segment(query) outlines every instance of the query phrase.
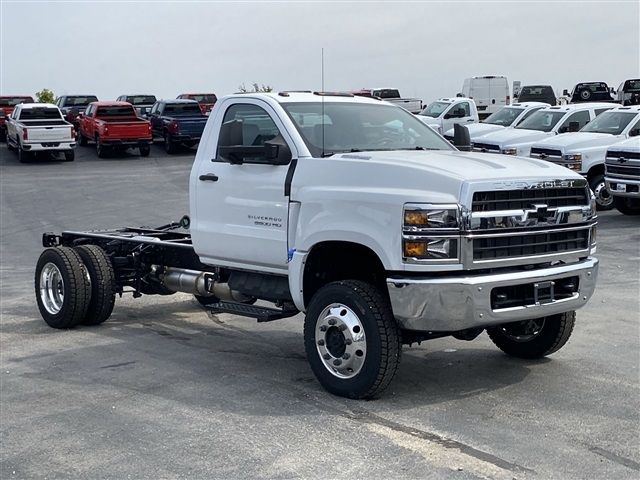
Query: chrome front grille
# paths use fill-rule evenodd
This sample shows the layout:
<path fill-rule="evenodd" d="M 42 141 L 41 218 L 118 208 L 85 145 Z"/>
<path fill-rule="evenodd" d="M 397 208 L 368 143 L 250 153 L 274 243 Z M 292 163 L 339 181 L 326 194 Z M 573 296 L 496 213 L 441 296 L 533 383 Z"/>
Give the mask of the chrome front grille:
<path fill-rule="evenodd" d="M 549 208 L 553 208 L 569 206 L 578 206 L 589 205 L 589 194 L 586 186 L 546 188 L 521 190 L 503 190 L 476 192 L 473 195 L 472 206 L 472 212 L 479 212 L 528 209 L 537 204 L 544 204 Z"/>
<path fill-rule="evenodd" d="M 530 155 L 532 157 L 543 159 L 550 157 L 562 157 L 562 153 L 561 150 L 536 147 L 532 147 Z"/>
<path fill-rule="evenodd" d="M 485 143 L 477 142 L 472 142 L 473 144 L 472 146 L 474 151 L 487 152 L 498 152 L 501 150 L 500 149 L 499 145 Z"/>
<path fill-rule="evenodd" d="M 606 171 L 606 175 L 613 175 L 628 178 L 633 178 L 637 179 L 640 178 L 640 165 L 636 164 L 632 165 L 617 162 L 612 162 L 608 160 L 605 165 Z"/>

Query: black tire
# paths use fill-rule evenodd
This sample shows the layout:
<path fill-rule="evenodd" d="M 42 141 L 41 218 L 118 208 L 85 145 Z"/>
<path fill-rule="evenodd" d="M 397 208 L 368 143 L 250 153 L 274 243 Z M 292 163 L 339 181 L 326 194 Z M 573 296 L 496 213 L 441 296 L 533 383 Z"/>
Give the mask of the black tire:
<path fill-rule="evenodd" d="M 63 152 L 65 161 L 68 162 L 74 161 L 75 157 L 75 153 L 74 150 L 68 150 L 70 151 L 65 151 Z"/>
<path fill-rule="evenodd" d="M 6 129 L 0 129 L 0 141 L 5 142 L 7 139 L 7 134 Z"/>
<path fill-rule="evenodd" d="M 150 146 L 141 146 L 143 147 L 139 147 L 140 156 L 144 157 L 148 157 L 150 153 Z"/>
<path fill-rule="evenodd" d="M 86 314 L 82 321 L 83 325 L 97 325 L 102 323 L 109 318 L 114 308 L 116 290 L 115 273 L 110 258 L 101 247 L 94 245 L 84 245 L 73 248 L 80 257 L 89 275 L 90 281 L 91 297 L 87 309 Z"/>
<path fill-rule="evenodd" d="M 38 307 L 44 320 L 50 327 L 60 329 L 75 327 L 82 322 L 85 317 L 90 300 L 91 293 L 84 265 L 79 255 L 73 249 L 66 247 L 57 247 L 44 250 L 38 260 L 35 273 L 35 290 Z M 62 281 L 58 283 L 57 288 L 62 289 L 62 297 L 59 310 L 53 309 L 50 301 L 46 300 L 52 298 L 45 293 L 50 290 L 46 285 L 47 280 L 44 271 L 52 271 L 51 265 L 55 266 Z M 53 281 L 56 277 L 51 277 Z"/>
<path fill-rule="evenodd" d="M 587 89 L 584 89 L 579 92 L 580 99 L 584 101 L 589 101 L 591 98 L 592 94 L 591 90 Z"/>
<path fill-rule="evenodd" d="M 77 139 L 78 145 L 83 146 L 87 146 L 88 142 L 88 140 L 79 130 L 77 133 Z"/>
<path fill-rule="evenodd" d="M 27 163 L 29 162 L 31 158 L 31 154 L 23 150 L 19 143 L 17 149 L 18 159 L 20 163 Z"/>
<path fill-rule="evenodd" d="M 16 151 L 16 146 L 12 143 L 9 141 L 9 137 L 7 137 L 7 148 L 8 150 L 13 152 Z"/>
<path fill-rule="evenodd" d="M 96 152 L 98 157 L 101 158 L 106 158 L 108 153 L 108 147 L 105 146 L 100 143 L 99 138 L 96 138 Z"/>
<path fill-rule="evenodd" d="M 401 334 L 388 300 L 376 287 L 365 282 L 352 280 L 332 282 L 321 288 L 311 299 L 305 318 L 304 329 L 305 348 L 309 364 L 320 384 L 332 394 L 353 399 L 370 399 L 380 395 L 389 385 L 396 373 L 401 358 Z M 323 321 L 321 314 L 333 304 L 344 305 L 357 315 L 364 331 L 366 350 L 365 358 L 359 370 L 349 378 L 341 378 L 330 372 L 321 355 L 318 345 L 325 345 L 316 340 L 317 324 Z M 328 358 L 326 362 L 337 361 Z"/>
<path fill-rule="evenodd" d="M 493 343 L 505 353 L 511 356 L 527 359 L 536 359 L 552 354 L 564 346 L 567 342 L 573 330 L 576 316 L 574 311 L 564 313 L 532 320 L 520 321 L 489 328 L 487 332 Z M 522 333 L 528 331 L 533 325 L 538 325 L 532 328 L 537 330 L 530 334 Z M 534 324 L 530 322 L 539 322 Z"/>
<path fill-rule="evenodd" d="M 589 179 L 589 184 L 591 189 L 594 193 L 596 198 L 596 207 L 598 211 L 604 211 L 609 210 L 613 208 L 613 197 L 608 189 L 606 185 L 605 178 L 603 174 L 598 174 Z"/>
<path fill-rule="evenodd" d="M 172 140 L 171 136 L 167 133 L 165 133 L 164 138 L 164 146 L 166 153 L 171 154 L 172 154 L 176 153 L 178 149 L 178 145 Z"/>
<path fill-rule="evenodd" d="M 636 199 L 615 196 L 613 199 L 613 204 L 616 209 L 622 214 L 631 216 L 640 215 L 640 200 Z"/>

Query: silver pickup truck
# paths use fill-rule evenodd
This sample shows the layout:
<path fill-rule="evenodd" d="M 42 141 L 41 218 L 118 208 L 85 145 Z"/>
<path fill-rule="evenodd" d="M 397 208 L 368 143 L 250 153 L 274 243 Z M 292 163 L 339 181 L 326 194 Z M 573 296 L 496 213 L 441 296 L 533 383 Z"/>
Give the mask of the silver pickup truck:
<path fill-rule="evenodd" d="M 414 114 L 420 113 L 423 109 L 422 100 L 415 98 L 402 98 L 398 89 L 388 88 L 375 88 L 373 89 L 363 89 L 358 91 L 352 92 L 355 95 L 376 98 L 395 104 Z"/>
<path fill-rule="evenodd" d="M 46 151 L 51 153 L 62 152 L 65 161 L 74 161 L 74 148 L 76 144 L 75 132 L 73 125 L 65 121 L 60 109 L 56 105 L 43 103 L 27 103 L 17 105 L 10 116 L 6 118 L 7 140 L 8 149 L 17 150 L 19 162 L 26 162 L 32 152 Z"/>

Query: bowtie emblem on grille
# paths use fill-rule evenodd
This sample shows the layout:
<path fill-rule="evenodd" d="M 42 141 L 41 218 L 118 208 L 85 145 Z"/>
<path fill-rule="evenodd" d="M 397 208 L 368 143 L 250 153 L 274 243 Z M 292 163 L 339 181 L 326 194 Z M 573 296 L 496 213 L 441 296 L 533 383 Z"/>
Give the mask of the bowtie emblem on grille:
<path fill-rule="evenodd" d="M 554 213 L 548 211 L 548 205 L 544 204 L 533 204 L 532 206 L 533 208 L 532 217 L 537 218 L 538 222 L 542 222 L 546 221 L 550 218 L 552 218 L 555 216 Z"/>
<path fill-rule="evenodd" d="M 544 153 L 541 153 L 538 155 L 540 159 L 544 159 L 548 157 L 548 155 Z"/>
<path fill-rule="evenodd" d="M 618 162 L 621 163 L 625 163 L 627 160 L 628 159 L 622 156 L 618 158 Z"/>

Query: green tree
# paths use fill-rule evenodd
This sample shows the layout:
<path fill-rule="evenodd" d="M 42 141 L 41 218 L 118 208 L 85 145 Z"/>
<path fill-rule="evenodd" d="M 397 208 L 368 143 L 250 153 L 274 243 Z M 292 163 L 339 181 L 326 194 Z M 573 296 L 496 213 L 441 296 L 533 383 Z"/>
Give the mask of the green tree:
<path fill-rule="evenodd" d="M 42 103 L 54 103 L 55 99 L 55 97 L 54 93 L 50 90 L 46 88 L 45 88 L 40 91 L 36 92 L 36 96 L 37 102 Z"/>
<path fill-rule="evenodd" d="M 261 85 L 256 82 L 253 82 L 250 89 L 247 88 L 243 82 L 238 88 L 239 93 L 247 93 L 268 92 L 273 92 L 273 86 L 263 84 Z"/>

